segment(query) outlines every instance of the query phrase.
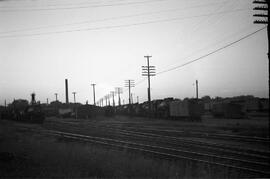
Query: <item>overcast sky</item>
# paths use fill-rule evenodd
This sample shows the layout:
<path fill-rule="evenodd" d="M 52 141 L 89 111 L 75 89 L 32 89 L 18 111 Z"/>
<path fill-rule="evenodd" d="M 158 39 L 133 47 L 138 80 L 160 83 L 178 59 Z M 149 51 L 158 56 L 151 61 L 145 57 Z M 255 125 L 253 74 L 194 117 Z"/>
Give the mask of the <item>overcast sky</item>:
<path fill-rule="evenodd" d="M 162 73 L 161 72 L 181 65 L 212 52 L 265 26 L 253 24 L 254 15 L 252 0 L 133 0 L 79 0 L 75 1 L 67 0 L 0 0 L 0 104 L 4 104 L 5 98 L 8 103 L 15 99 L 21 98 L 30 100 L 30 93 L 35 92 L 38 100 L 45 103 L 47 98 L 51 101 L 55 100 L 54 93 L 58 93 L 59 100 L 65 102 L 64 81 L 66 77 L 69 81 L 69 99 L 73 102 L 72 92 L 77 91 L 76 100 L 82 103 L 93 102 L 91 83 L 96 83 L 96 100 L 102 98 L 116 87 L 124 87 L 124 79 L 134 79 L 136 86 L 132 90 L 141 102 L 147 100 L 147 80 L 143 81 L 141 66 L 146 64 L 145 55 L 151 55 L 150 64 L 156 66 L 156 72 L 161 73 L 151 79 L 151 87 L 152 99 L 158 99 L 168 97 L 182 98 L 189 97 L 195 97 L 195 80 L 199 80 L 199 96 L 210 95 L 211 97 L 220 96 L 254 95 L 260 97 L 268 97 L 268 85 L 267 32 L 265 28 L 251 36 L 200 60 L 180 68 Z M 125 87 L 123 97 L 127 103 L 127 92 Z"/>

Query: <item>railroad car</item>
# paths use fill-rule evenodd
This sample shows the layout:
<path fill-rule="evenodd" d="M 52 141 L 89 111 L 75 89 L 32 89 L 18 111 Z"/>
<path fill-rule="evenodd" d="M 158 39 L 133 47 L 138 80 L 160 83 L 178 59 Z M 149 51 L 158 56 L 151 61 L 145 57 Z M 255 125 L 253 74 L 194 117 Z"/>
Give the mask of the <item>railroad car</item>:
<path fill-rule="evenodd" d="M 170 118 L 177 119 L 185 119 L 193 121 L 200 121 L 201 119 L 201 117 L 204 111 L 204 106 L 200 102 L 195 99 L 189 99 L 187 100 L 175 100 L 170 102 L 169 105 Z"/>
<path fill-rule="evenodd" d="M 166 99 L 152 101 L 151 111 L 150 116 L 154 118 L 168 119 L 170 118 L 174 119 L 179 118 L 185 118 L 191 120 L 200 120 L 202 115 L 204 111 L 203 104 L 199 102 L 197 101 L 199 100 L 190 99 L 182 101 L 180 100 L 176 100 L 172 98 L 164 98 Z M 129 105 L 124 105 L 115 107 L 116 114 L 121 115 L 127 115 L 143 117 L 149 117 L 149 107 L 148 102 L 146 102 L 139 104 L 137 103 Z M 102 107 L 106 110 L 108 108 L 106 107 Z"/>
<path fill-rule="evenodd" d="M 79 118 L 88 119 L 97 115 L 102 115 L 103 113 L 100 107 L 95 106 L 87 104 L 86 105 L 82 105 L 77 108 L 77 117 Z"/>
<path fill-rule="evenodd" d="M 73 109 L 68 107 L 64 108 L 59 108 L 58 111 L 58 116 L 63 118 L 67 118 L 71 117 L 73 113 Z"/>
<path fill-rule="evenodd" d="M 269 99 L 263 98 L 261 98 L 259 104 L 259 109 L 260 111 L 269 113 Z"/>
<path fill-rule="evenodd" d="M 106 106 L 105 108 L 104 106 L 104 112 L 105 116 L 111 117 L 115 115 L 115 111 L 114 107 L 110 106 Z"/>
<path fill-rule="evenodd" d="M 58 111 L 57 108 L 50 106 L 43 106 L 42 108 L 45 115 L 47 117 L 57 116 L 58 115 Z"/>
<path fill-rule="evenodd" d="M 215 117 L 235 118 L 242 118 L 244 117 L 243 106 L 240 104 L 239 104 L 232 102 L 228 102 L 224 101 L 222 102 L 218 102 L 213 104 L 213 107 L 212 112 Z"/>
<path fill-rule="evenodd" d="M 156 106 L 156 109 L 155 116 L 159 118 L 163 118 L 166 119 L 170 117 L 170 104 L 173 100 L 173 98 L 165 98 L 164 100 L 160 101 L 159 102 Z"/>

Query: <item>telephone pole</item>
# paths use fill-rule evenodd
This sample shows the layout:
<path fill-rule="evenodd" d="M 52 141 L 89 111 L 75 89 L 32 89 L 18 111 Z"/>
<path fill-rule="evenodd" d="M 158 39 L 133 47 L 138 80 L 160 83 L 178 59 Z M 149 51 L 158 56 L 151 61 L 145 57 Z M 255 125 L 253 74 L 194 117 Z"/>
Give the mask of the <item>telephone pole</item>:
<path fill-rule="evenodd" d="M 107 106 L 107 96 L 105 95 L 103 99 L 105 100 L 105 106 Z"/>
<path fill-rule="evenodd" d="M 150 76 L 155 76 L 155 66 L 150 66 L 149 63 L 149 58 L 153 57 L 151 56 L 147 55 L 149 56 L 144 56 L 147 60 L 147 66 L 142 66 L 142 76 L 147 76 L 148 78 L 148 100 L 149 116 L 150 116 L 152 108 L 151 103 L 151 99 L 150 84 Z"/>
<path fill-rule="evenodd" d="M 133 104 L 133 98 L 134 94 L 132 92 L 131 94 L 131 104 Z"/>
<path fill-rule="evenodd" d="M 252 9 L 258 11 L 262 12 L 261 13 L 255 14 L 252 16 L 260 18 L 259 20 L 255 20 L 254 23 L 255 24 L 262 24 L 267 25 L 268 44 L 268 85 L 270 89 L 270 68 L 269 51 L 270 46 L 269 39 L 269 27 L 268 23 L 269 19 L 269 0 L 254 0 L 253 2 L 254 4 L 258 4 L 260 5 Z M 269 138 L 270 132 L 270 118 L 268 118 L 268 137 L 270 141 L 270 136 Z M 267 12 L 267 14 L 264 13 Z M 268 95 L 269 97 L 269 92 Z M 270 149 L 270 144 L 269 147 Z M 262 19 L 263 17 L 263 21 Z M 270 106 L 270 103 L 269 104 Z"/>
<path fill-rule="evenodd" d="M 58 101 L 58 97 L 57 99 L 58 96 L 58 93 L 55 93 L 56 101 Z"/>
<path fill-rule="evenodd" d="M 101 98 L 101 107 L 103 107 L 103 98 Z"/>
<path fill-rule="evenodd" d="M 76 92 L 72 92 L 74 96 L 74 100 L 75 114 L 75 119 L 77 119 L 77 111 L 76 98 Z"/>
<path fill-rule="evenodd" d="M 117 88 L 116 86 L 115 91 L 118 95 L 118 105 L 121 106 L 121 101 L 120 94 L 122 94 L 123 90 L 122 92 L 122 88 L 118 87 Z"/>
<path fill-rule="evenodd" d="M 76 102 L 76 92 L 72 92 L 74 97 L 74 105 Z"/>
<path fill-rule="evenodd" d="M 254 24 L 262 24 L 267 25 L 268 42 L 268 70 L 270 69 L 269 56 L 269 45 L 270 47 L 269 38 L 269 28 L 268 24 L 269 18 L 269 0 L 254 0 L 253 2 L 254 4 L 258 4 L 260 5 L 252 9 L 258 11 L 262 12 L 261 13 L 257 13 L 252 16 L 260 18 L 256 20 L 255 19 Z M 269 72 L 269 78 L 270 80 L 270 70 Z M 268 13 L 266 14 L 265 15 L 265 10 Z M 270 86 L 269 80 L 268 81 L 268 82 Z"/>
<path fill-rule="evenodd" d="M 93 101 L 94 106 L 96 106 L 95 97 L 95 85 L 97 84 L 91 84 L 93 87 L 93 99 L 94 103 Z"/>
<path fill-rule="evenodd" d="M 134 80 L 132 80 L 128 79 L 130 80 L 125 80 L 125 87 L 128 87 L 129 91 L 129 106 L 131 103 L 131 87 L 135 87 Z"/>
<path fill-rule="evenodd" d="M 110 107 L 110 94 L 107 95 L 108 100 L 108 104 Z"/>
<path fill-rule="evenodd" d="M 113 107 L 115 107 L 115 102 L 114 98 L 115 92 L 113 91 L 111 91 L 111 93 L 113 100 Z"/>

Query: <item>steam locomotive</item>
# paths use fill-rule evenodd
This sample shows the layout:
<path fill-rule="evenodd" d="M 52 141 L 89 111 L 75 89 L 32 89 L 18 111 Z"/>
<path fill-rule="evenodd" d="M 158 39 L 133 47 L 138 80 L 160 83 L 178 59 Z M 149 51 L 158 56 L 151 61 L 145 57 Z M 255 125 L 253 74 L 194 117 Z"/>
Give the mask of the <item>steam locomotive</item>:
<path fill-rule="evenodd" d="M 30 104 L 29 104 L 27 100 L 21 99 L 15 100 L 10 104 L 7 107 L 1 108 L 1 119 L 5 119 L 18 121 L 34 123 L 43 123 L 43 122 L 45 118 L 44 112 L 43 112 L 40 104 L 36 102 L 35 101 L 35 94 L 33 93 L 30 95 L 32 96 L 32 100 Z"/>

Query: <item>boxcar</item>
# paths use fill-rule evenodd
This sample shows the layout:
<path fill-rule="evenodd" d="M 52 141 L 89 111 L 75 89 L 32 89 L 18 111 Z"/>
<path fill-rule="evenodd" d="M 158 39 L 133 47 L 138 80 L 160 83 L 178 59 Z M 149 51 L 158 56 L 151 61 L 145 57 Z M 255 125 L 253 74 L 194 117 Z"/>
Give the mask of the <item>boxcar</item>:
<path fill-rule="evenodd" d="M 173 118 L 180 118 L 190 120 L 200 120 L 204 110 L 203 104 L 200 103 L 196 100 L 174 100 L 176 101 L 171 101 L 169 107 L 170 117 Z"/>

